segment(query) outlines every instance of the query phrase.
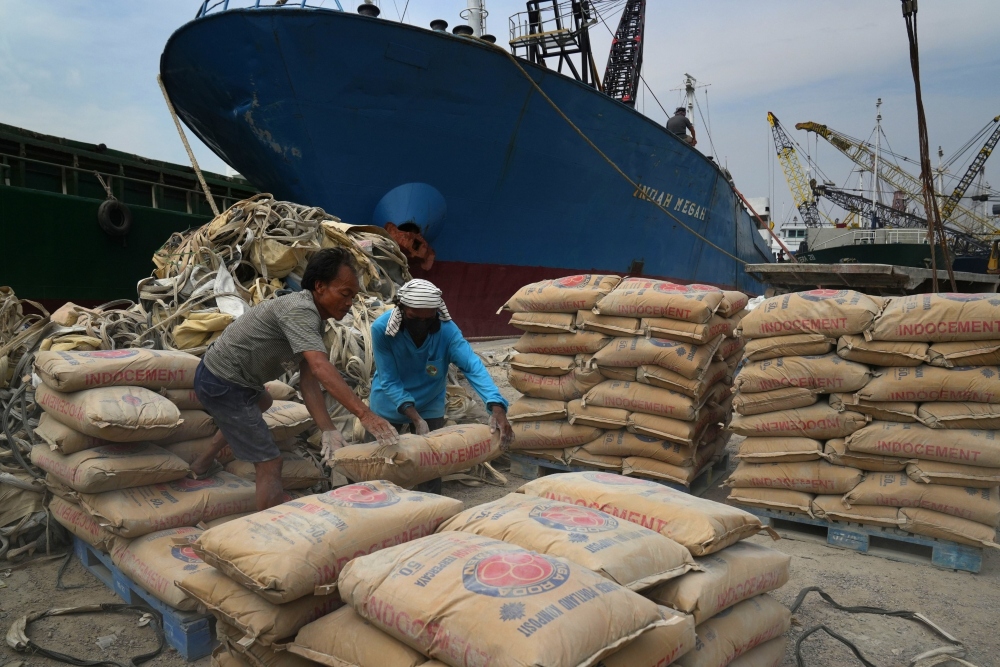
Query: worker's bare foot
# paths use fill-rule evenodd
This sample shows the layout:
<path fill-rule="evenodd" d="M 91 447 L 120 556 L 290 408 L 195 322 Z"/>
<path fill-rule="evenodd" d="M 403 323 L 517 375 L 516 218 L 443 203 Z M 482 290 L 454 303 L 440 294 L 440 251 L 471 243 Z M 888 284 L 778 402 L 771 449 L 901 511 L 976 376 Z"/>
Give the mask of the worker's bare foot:
<path fill-rule="evenodd" d="M 210 477 L 223 470 L 223 466 L 216 460 L 213 460 L 208 463 L 199 465 L 199 462 L 191 463 L 189 476 L 196 480 Z"/>

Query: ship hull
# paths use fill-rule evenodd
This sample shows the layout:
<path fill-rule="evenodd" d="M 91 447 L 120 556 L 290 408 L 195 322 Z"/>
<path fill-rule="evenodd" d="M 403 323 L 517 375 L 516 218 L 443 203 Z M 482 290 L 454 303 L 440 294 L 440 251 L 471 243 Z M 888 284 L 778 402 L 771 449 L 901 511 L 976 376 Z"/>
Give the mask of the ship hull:
<path fill-rule="evenodd" d="M 495 311 L 517 287 L 535 279 L 590 271 L 628 273 L 711 284 L 760 294 L 762 286 L 743 272 L 742 263 L 770 262 L 770 254 L 722 169 L 639 113 L 571 79 L 520 61 L 525 71 L 606 157 L 597 152 L 552 108 L 504 51 L 482 42 L 350 13 L 286 9 L 235 10 L 200 18 L 180 28 L 170 39 L 161 58 L 161 74 L 180 117 L 202 140 L 257 187 L 278 197 L 321 207 L 353 224 L 419 223 L 439 260 L 426 276 L 440 284 L 455 318 L 469 336 L 489 336 L 512 331 Z M 610 161 L 641 186 L 639 191 L 616 172 Z"/>

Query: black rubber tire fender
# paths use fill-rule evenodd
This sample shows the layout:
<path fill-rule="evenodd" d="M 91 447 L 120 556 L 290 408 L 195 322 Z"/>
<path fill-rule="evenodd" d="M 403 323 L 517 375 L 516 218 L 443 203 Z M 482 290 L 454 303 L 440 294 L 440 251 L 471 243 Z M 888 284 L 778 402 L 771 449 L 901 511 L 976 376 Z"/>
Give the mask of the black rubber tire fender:
<path fill-rule="evenodd" d="M 115 237 L 119 237 L 126 236 L 130 231 L 132 224 L 132 215 L 130 210 L 125 204 L 113 199 L 108 199 L 101 203 L 97 216 L 99 225 L 104 232 L 110 236 Z"/>

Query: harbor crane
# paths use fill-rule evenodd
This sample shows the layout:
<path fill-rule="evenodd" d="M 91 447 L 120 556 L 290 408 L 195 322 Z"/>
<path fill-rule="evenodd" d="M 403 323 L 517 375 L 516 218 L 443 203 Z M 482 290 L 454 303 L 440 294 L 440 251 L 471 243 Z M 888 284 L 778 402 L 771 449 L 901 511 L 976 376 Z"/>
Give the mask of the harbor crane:
<path fill-rule="evenodd" d="M 646 0 L 628 0 L 624 9 L 614 36 L 608 58 L 603 84 L 605 94 L 631 107 L 635 108 L 640 81 L 642 64 Z"/>
<path fill-rule="evenodd" d="M 772 112 L 768 112 L 767 118 L 772 131 L 774 143 L 778 158 L 791 192 L 795 205 L 798 210 L 803 221 L 808 227 L 819 227 L 822 223 L 822 218 L 815 199 L 812 188 L 799 160 L 795 147 L 795 143 L 781 125 L 778 119 Z"/>

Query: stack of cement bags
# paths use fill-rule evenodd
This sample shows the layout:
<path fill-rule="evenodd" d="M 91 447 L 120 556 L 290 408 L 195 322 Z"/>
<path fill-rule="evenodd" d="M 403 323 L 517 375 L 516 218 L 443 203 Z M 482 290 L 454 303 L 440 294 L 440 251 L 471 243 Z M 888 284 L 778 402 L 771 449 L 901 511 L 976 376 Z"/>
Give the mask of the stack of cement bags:
<path fill-rule="evenodd" d="M 460 513 L 442 524 L 437 534 L 353 560 L 341 571 L 337 588 L 347 607 L 301 629 L 289 651 L 327 665 L 398 667 L 429 665 L 427 656 L 449 665 L 488 664 L 497 666 L 602 664 L 608 667 L 675 664 L 687 667 L 723 667 L 728 664 L 772 667 L 781 663 L 791 614 L 764 593 L 780 586 L 788 579 L 788 556 L 739 541 L 762 530 L 759 520 L 746 512 L 690 496 L 655 483 L 602 472 L 550 475 L 523 486 L 518 493 Z"/>
<path fill-rule="evenodd" d="M 355 558 L 434 533 L 440 524 L 462 510 L 462 502 L 437 495 L 407 491 L 390 483 L 381 481 L 344 486 L 324 494 L 308 496 L 210 528 L 196 537 L 189 547 L 208 566 L 176 580 L 176 587 L 216 616 L 218 633 L 232 659 L 256 665 L 308 664 L 317 658 L 318 653 L 296 663 L 296 657 L 283 652 L 303 627 L 322 618 L 326 624 L 320 637 L 324 642 L 337 631 L 352 636 L 358 623 L 342 614 L 326 616 L 342 605 L 337 582 L 341 570 Z M 341 661 L 319 660 L 327 664 L 355 664 L 353 655 L 345 654 Z M 377 651 L 375 645 L 353 649 Z M 314 650 L 327 650 L 327 643 Z"/>
<path fill-rule="evenodd" d="M 511 324 L 527 331 L 514 347 L 518 353 L 511 360 L 510 384 L 526 396 L 513 404 L 509 414 L 515 425 L 515 448 L 543 458 L 660 479 L 686 485 L 726 447 L 721 431 L 731 412 L 730 389 L 732 374 L 741 356 L 742 342 L 734 335 L 748 298 L 743 294 L 700 285 L 687 286 L 630 277 L 614 286 L 618 278 L 603 276 L 578 276 L 525 286 L 504 307 L 514 312 Z M 577 307 L 576 313 L 554 313 L 551 309 Z M 544 333 L 542 327 L 562 326 L 562 331 Z"/>

